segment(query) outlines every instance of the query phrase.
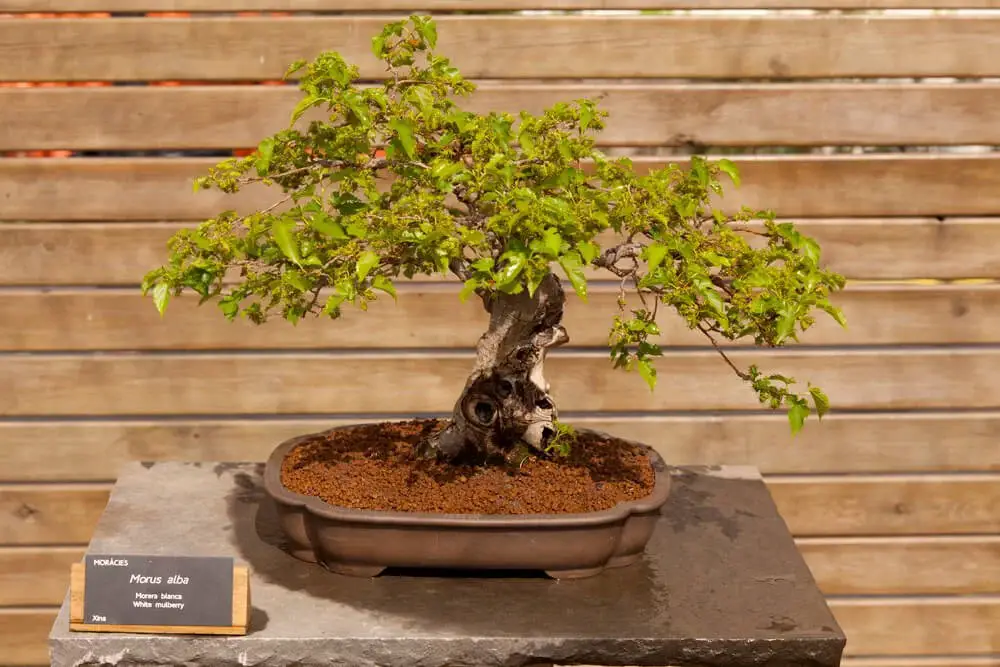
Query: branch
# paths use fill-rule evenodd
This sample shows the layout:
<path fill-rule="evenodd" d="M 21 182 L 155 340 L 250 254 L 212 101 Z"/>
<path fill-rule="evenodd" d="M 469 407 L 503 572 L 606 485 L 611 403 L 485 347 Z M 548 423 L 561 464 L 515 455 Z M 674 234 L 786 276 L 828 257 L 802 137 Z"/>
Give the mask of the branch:
<path fill-rule="evenodd" d="M 241 185 L 268 180 L 275 180 L 289 176 L 310 171 L 319 167 L 324 167 L 341 168 L 347 166 L 354 166 L 344 161 L 340 160 L 319 159 L 315 160 L 304 166 L 285 171 L 277 174 L 270 174 L 263 177 L 257 176 L 241 177 L 238 181 Z M 387 167 L 389 162 L 387 158 L 372 158 L 359 168 L 363 169 L 376 171 Z"/>
<path fill-rule="evenodd" d="M 468 280 L 472 277 L 472 273 L 470 270 L 468 265 L 464 260 L 456 258 L 449 263 L 449 269 L 459 278 L 464 281 Z"/>
<path fill-rule="evenodd" d="M 768 237 L 770 236 L 766 233 L 758 231 L 744 227 L 739 227 L 730 225 L 730 229 L 737 232 L 741 232 L 759 236 L 764 237 Z"/>
<path fill-rule="evenodd" d="M 325 286 L 325 279 L 321 284 L 315 287 L 313 293 L 313 297 L 311 301 L 306 310 L 306 312 L 312 314 L 314 308 L 318 302 L 322 290 Z"/>
<path fill-rule="evenodd" d="M 638 267 L 638 257 L 644 246 L 637 243 L 624 243 L 609 248 L 593 260 L 593 265 L 601 268 L 605 268 L 618 277 L 625 278 L 634 275 Z M 630 269 L 625 269 L 617 266 L 617 263 L 625 259 L 632 259 L 635 265 Z"/>
<path fill-rule="evenodd" d="M 749 381 L 752 379 L 749 374 L 740 370 L 731 360 L 725 352 L 718 344 L 717 342 L 711 334 L 709 329 L 702 324 L 698 324 L 698 328 L 708 339 L 714 348 L 736 374 L 740 378 L 745 381 Z"/>
<path fill-rule="evenodd" d="M 265 209 L 241 216 L 233 220 L 232 224 L 235 225 L 243 223 L 251 215 L 261 214 L 260 215 L 269 213 L 276 208 L 292 199 L 292 194 L 287 194 L 286 196 Z"/>

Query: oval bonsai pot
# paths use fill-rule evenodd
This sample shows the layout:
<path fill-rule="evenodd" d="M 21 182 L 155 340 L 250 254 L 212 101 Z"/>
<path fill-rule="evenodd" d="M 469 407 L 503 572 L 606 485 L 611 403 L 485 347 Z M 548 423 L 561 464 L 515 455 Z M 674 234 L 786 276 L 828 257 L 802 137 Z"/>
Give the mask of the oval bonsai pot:
<path fill-rule="evenodd" d="M 638 561 L 655 527 L 659 512 L 669 496 L 671 477 L 664 461 L 650 446 L 630 442 L 648 453 L 655 475 L 654 488 L 649 496 L 601 511 L 584 513 L 512 515 L 450 514 L 363 510 L 332 505 L 317 497 L 292 492 L 283 485 L 281 475 L 284 458 L 295 446 L 333 431 L 355 428 L 353 424 L 293 438 L 277 446 L 267 461 L 264 474 L 264 490 L 276 503 L 280 524 L 290 543 L 292 556 L 308 562 L 318 562 L 330 571 L 350 576 L 375 577 L 387 567 L 501 570 L 541 570 L 553 578 L 581 578 L 596 575 L 606 568 L 623 567 Z"/>

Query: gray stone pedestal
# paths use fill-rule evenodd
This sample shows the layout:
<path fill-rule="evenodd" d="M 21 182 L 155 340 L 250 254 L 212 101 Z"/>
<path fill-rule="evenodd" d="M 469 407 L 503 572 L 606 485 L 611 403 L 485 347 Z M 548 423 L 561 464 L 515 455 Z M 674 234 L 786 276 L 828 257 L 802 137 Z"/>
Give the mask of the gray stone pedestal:
<path fill-rule="evenodd" d="M 228 638 L 69 632 L 68 601 L 64 603 L 50 635 L 52 667 L 185 665 L 194 666 L 310 667 L 315 666 L 412 667 L 520 666 L 542 663 L 601 665 L 838 666 L 845 641 L 762 482 L 752 469 L 685 469 L 675 471 L 675 485 L 644 559 L 635 565 L 574 582 L 525 577 L 460 576 L 440 573 L 387 573 L 376 579 L 344 578 L 285 554 L 273 507 L 262 491 L 259 464 L 137 463 L 124 468 L 89 548 L 94 553 L 233 556 L 251 568 L 252 617 L 249 635 Z"/>

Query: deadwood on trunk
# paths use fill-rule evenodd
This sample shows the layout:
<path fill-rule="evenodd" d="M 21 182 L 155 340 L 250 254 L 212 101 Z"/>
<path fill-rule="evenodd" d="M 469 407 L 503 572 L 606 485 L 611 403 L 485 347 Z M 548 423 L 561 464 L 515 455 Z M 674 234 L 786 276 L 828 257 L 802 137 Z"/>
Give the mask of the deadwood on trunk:
<path fill-rule="evenodd" d="M 423 444 L 421 451 L 426 456 L 436 456 L 450 460 L 468 456 L 480 458 L 507 452 L 522 442 L 540 451 L 555 434 L 556 407 L 543 372 L 544 360 L 549 349 L 566 343 L 570 338 L 561 323 L 566 296 L 557 277 L 549 273 L 532 296 L 525 291 L 515 295 L 499 293 L 483 297 L 483 303 L 490 316 L 489 328 L 479 340 L 475 365 L 454 408 L 451 424 Z"/>

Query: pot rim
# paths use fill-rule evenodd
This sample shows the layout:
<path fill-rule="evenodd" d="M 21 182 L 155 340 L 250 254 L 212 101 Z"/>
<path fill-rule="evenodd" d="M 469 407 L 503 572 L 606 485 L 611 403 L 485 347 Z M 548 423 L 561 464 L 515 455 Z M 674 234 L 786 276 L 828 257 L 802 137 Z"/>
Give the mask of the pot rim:
<path fill-rule="evenodd" d="M 579 527 L 612 524 L 626 520 L 630 515 L 648 513 L 659 509 L 668 499 L 670 488 L 670 472 L 662 457 L 648 445 L 587 428 L 577 427 L 577 431 L 590 433 L 625 441 L 645 450 L 654 470 L 655 480 L 652 492 L 644 498 L 623 502 L 605 510 L 581 513 L 504 515 L 484 514 L 455 514 L 382 510 L 365 510 L 333 505 L 315 496 L 309 496 L 291 491 L 284 486 L 281 480 L 281 468 L 286 455 L 291 449 L 305 441 L 327 433 L 354 428 L 364 423 L 339 426 L 291 438 L 278 445 L 267 460 L 264 473 L 264 490 L 278 502 L 287 506 L 304 508 L 311 513 L 328 520 L 377 525 L 455 527 L 493 529 L 497 528 L 542 529 L 560 527 Z M 391 423 L 402 420 L 384 420 L 378 423 Z"/>

